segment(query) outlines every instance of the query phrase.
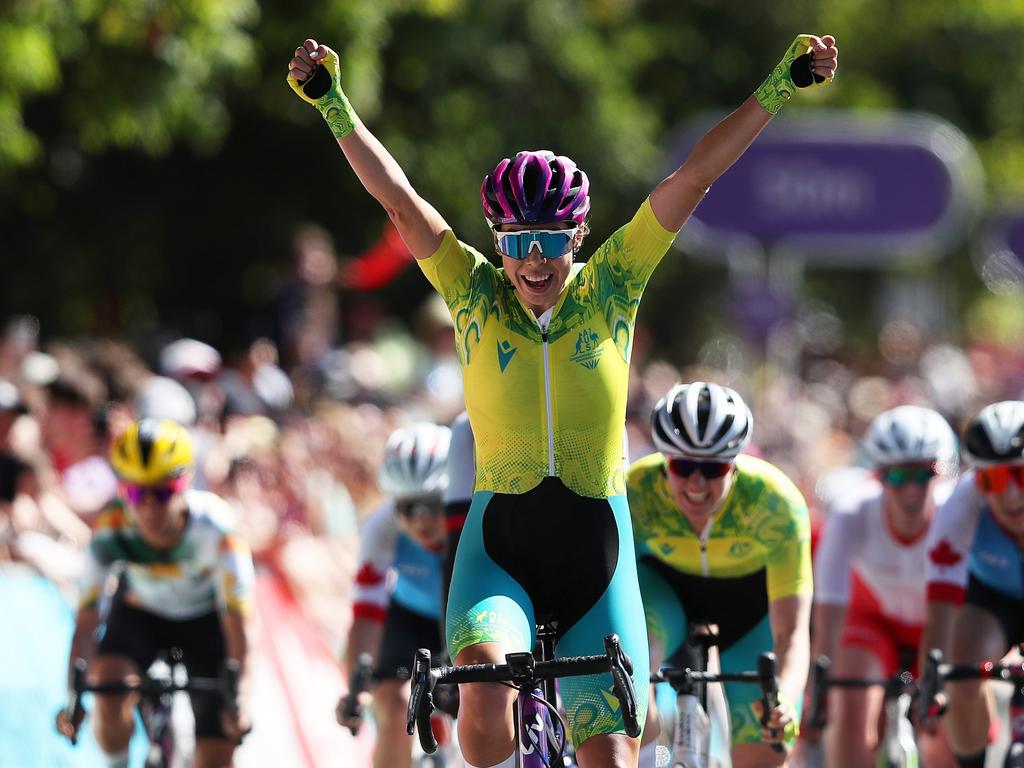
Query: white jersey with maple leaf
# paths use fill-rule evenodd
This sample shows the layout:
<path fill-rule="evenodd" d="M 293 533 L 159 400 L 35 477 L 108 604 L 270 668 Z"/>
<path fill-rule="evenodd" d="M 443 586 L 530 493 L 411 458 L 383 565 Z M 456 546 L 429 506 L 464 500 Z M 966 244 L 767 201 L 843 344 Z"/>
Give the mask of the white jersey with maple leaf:
<path fill-rule="evenodd" d="M 885 616 L 902 623 L 918 625 L 924 622 L 925 584 L 928 556 L 927 528 L 912 539 L 902 538 L 889 524 L 883 510 L 882 487 L 870 481 L 861 493 L 837 501 L 830 509 L 824 533 L 815 557 L 814 578 L 816 603 L 857 607 L 856 601 L 866 598 Z M 929 503 L 933 513 L 950 495 L 954 484 L 947 482 L 933 484 Z M 859 589 L 851 588 L 855 581 Z"/>
<path fill-rule="evenodd" d="M 960 603 L 964 600 L 969 579 L 975 578 L 994 590 L 1016 599 L 1024 599 L 1024 572 L 1020 550 L 1016 543 L 996 522 L 977 488 L 974 472 L 969 472 L 960 479 L 951 495 L 938 511 L 929 536 L 927 594 L 929 601 Z"/>

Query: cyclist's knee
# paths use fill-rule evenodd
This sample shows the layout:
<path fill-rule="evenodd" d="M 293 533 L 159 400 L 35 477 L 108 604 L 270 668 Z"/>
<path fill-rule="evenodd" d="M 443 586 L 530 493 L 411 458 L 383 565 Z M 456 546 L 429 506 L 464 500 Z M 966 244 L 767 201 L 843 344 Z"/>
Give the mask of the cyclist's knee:
<path fill-rule="evenodd" d="M 236 746 L 229 740 L 221 738 L 203 738 L 196 741 L 194 768 L 224 768 L 232 765 L 233 754 Z"/>
<path fill-rule="evenodd" d="M 409 686 L 408 682 L 397 680 L 385 680 L 378 683 L 373 692 L 374 704 L 378 720 L 395 721 L 401 721 L 404 728 L 409 702 Z"/>

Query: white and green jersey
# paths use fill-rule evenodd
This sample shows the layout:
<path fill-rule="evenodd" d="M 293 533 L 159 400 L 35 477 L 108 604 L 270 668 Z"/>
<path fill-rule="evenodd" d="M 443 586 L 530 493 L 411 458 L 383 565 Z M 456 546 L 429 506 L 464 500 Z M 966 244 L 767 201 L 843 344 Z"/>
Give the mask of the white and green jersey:
<path fill-rule="evenodd" d="M 95 607 L 112 567 L 117 563 L 123 563 L 125 584 L 124 599 L 127 604 L 171 620 L 191 619 L 214 611 L 248 613 L 255 572 L 248 546 L 231 528 L 232 511 L 225 501 L 211 492 L 190 490 L 185 493 L 189 519 L 177 543 L 168 549 L 157 549 L 145 541 L 120 500 L 113 500 L 98 518 L 86 556 L 86 563 L 81 585 L 81 607 Z"/>

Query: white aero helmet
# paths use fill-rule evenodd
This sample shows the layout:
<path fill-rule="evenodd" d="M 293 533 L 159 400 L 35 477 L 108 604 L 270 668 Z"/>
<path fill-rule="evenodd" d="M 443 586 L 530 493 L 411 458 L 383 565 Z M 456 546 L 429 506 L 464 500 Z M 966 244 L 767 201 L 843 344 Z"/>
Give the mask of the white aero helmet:
<path fill-rule="evenodd" d="M 965 431 L 963 441 L 963 449 L 965 460 L 974 467 L 983 467 L 1024 461 L 1024 401 L 1003 401 L 987 405 L 970 421 Z"/>
<path fill-rule="evenodd" d="M 750 441 L 753 427 L 751 412 L 738 393 L 728 387 L 708 382 L 694 382 L 689 384 L 677 384 L 658 403 L 652 412 L 651 425 L 653 442 L 658 450 L 669 456 L 683 456 L 726 461 L 733 459 Z"/>
<path fill-rule="evenodd" d="M 378 480 L 380 489 L 398 499 L 432 496 L 441 496 L 448 483 L 447 462 L 452 431 L 447 427 L 425 422 L 421 422 L 397 429 L 389 437 L 386 444 Z"/>
<path fill-rule="evenodd" d="M 956 435 L 945 419 L 937 412 L 928 408 L 912 405 L 902 405 L 883 412 L 873 419 L 865 435 L 863 443 L 864 449 L 871 461 L 877 466 L 934 462 L 941 472 L 950 473 L 955 471 L 958 463 L 958 452 Z"/>

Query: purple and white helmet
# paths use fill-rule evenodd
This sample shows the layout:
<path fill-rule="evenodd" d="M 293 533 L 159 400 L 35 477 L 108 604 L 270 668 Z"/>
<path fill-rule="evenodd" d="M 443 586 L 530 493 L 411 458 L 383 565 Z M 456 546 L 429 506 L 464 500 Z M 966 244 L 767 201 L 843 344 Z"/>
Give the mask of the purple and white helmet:
<path fill-rule="evenodd" d="M 587 175 L 569 158 L 546 150 L 519 152 L 514 159 L 505 158 L 484 178 L 481 189 L 481 199 L 486 219 L 491 225 L 504 224 L 541 224 L 555 222 L 573 222 L 582 226 L 590 209 L 589 182 Z"/>

